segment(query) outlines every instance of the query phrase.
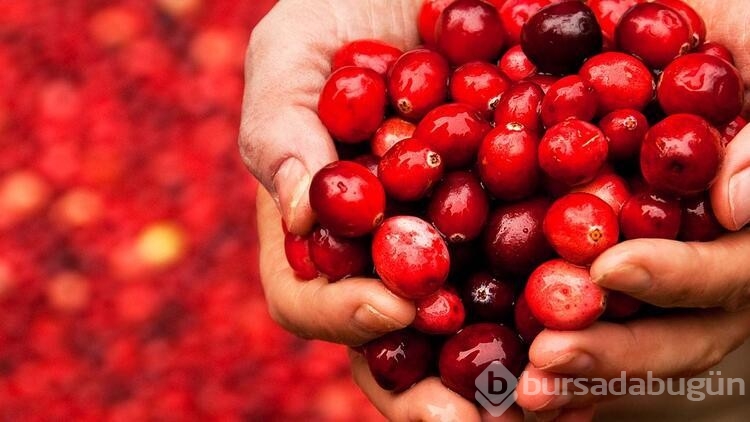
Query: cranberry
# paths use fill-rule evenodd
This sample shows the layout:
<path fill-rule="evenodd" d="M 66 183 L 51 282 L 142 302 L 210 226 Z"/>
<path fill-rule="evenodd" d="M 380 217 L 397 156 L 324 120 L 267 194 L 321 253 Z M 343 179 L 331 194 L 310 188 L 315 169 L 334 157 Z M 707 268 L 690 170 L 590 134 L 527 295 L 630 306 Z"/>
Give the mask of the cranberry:
<path fill-rule="evenodd" d="M 581 330 L 591 325 L 601 316 L 605 309 L 607 297 L 607 292 L 592 282 L 588 269 L 574 265 L 561 259 L 556 259 L 544 263 L 537 268 L 529 278 L 524 293 L 525 298 L 532 313 L 546 328 L 557 330 Z"/>
<path fill-rule="evenodd" d="M 485 267 L 480 241 L 473 241 L 449 244 L 449 251 L 451 259 L 451 270 L 449 274 L 449 280 L 460 280 L 465 279 L 468 275 Z"/>
<path fill-rule="evenodd" d="M 539 169 L 537 161 L 537 147 L 539 142 L 536 134 L 517 123 L 510 123 L 497 127 L 488 133 L 481 145 L 478 154 L 477 165 L 480 177 L 491 194 L 500 200 L 518 200 L 531 196 L 536 190 L 539 177 Z"/>
<path fill-rule="evenodd" d="M 505 42 L 505 36 L 500 18 L 495 7 L 480 0 L 457 0 L 446 7 L 441 14 L 437 22 L 435 35 L 437 48 L 453 65 L 461 65 L 473 61 L 491 61 L 499 57 Z"/>
<path fill-rule="evenodd" d="M 368 233 L 382 221 L 385 207 L 385 194 L 382 184 L 365 166 L 349 161 L 336 161 L 324 167 L 315 174 L 310 185 L 310 204 L 321 225 L 340 236 L 354 237 L 361 236 Z"/>
<path fill-rule="evenodd" d="M 416 300 L 416 312 L 412 327 L 424 333 L 436 335 L 447 335 L 456 333 L 463 325 L 466 313 L 461 299 L 456 293 L 451 290 L 445 289 L 440 289 L 432 294 L 423 298 Z"/>
<path fill-rule="evenodd" d="M 485 272 L 479 272 L 468 279 L 462 286 L 462 295 L 468 314 L 476 320 L 484 321 L 501 322 L 507 320 L 510 316 L 513 310 L 513 306 L 515 295 L 513 284 L 507 281 L 494 278 L 489 274 Z"/>
<path fill-rule="evenodd" d="M 348 66 L 355 66 L 372 69 L 384 77 L 393 64 L 403 53 L 401 50 L 389 44 L 376 40 L 363 39 L 350 42 L 341 47 L 334 55 L 332 59 L 332 71 Z"/>
<path fill-rule="evenodd" d="M 619 291 L 608 291 L 606 308 L 603 316 L 610 319 L 619 320 L 628 319 L 634 317 L 640 311 L 643 306 L 643 302 Z"/>
<path fill-rule="evenodd" d="M 369 342 L 362 347 L 363 354 L 373 377 L 381 388 L 391 391 L 398 392 L 404 391 L 427 376 L 432 360 L 432 348 L 428 337 L 411 329 L 404 329 L 391 332 Z"/>
<path fill-rule="evenodd" d="M 713 124 L 719 126 L 726 124 L 739 115 L 744 103 L 744 85 L 739 71 L 727 61 L 711 55 L 699 53 L 694 53 L 676 59 L 665 68 L 660 78 L 657 89 L 657 97 L 660 105 L 667 114 L 686 113 L 696 114 L 708 120 Z"/>
<path fill-rule="evenodd" d="M 527 276 L 535 266 L 552 256 L 553 252 L 543 232 L 543 221 L 550 203 L 545 199 L 538 198 L 502 206 L 493 211 L 488 221 L 484 236 L 484 252 L 488 259 L 489 267 L 495 275 Z"/>
<path fill-rule="evenodd" d="M 683 241 L 699 241 L 704 242 L 714 240 L 720 236 L 725 230 L 717 220 L 712 209 L 711 202 L 708 194 L 705 193 L 691 198 L 686 198 L 682 200 L 682 214 L 681 225 L 678 238 Z"/>
<path fill-rule="evenodd" d="M 616 28 L 616 40 L 618 49 L 636 56 L 643 60 L 649 67 L 656 69 L 662 69 L 677 57 L 685 53 L 691 48 L 692 38 L 689 26 L 677 11 L 667 6 L 657 3 L 639 3 L 627 11 L 622 17 Z"/>
<path fill-rule="evenodd" d="M 450 81 L 450 91 L 452 99 L 456 102 L 470 105 L 480 111 L 488 119 L 492 114 L 502 93 L 510 86 L 510 82 L 500 71 L 497 67 L 485 62 L 471 62 L 465 64 L 454 71 Z"/>
<path fill-rule="evenodd" d="M 615 30 L 617 24 L 626 11 L 636 4 L 643 0 L 589 0 L 587 3 L 592 10 L 600 25 L 606 44 L 614 46 Z"/>
<path fill-rule="evenodd" d="M 727 47 L 720 43 L 716 42 L 706 42 L 697 47 L 695 50 L 696 53 L 703 53 L 717 57 L 723 59 L 733 65 L 735 64 L 733 55 Z"/>
<path fill-rule="evenodd" d="M 535 74 L 537 70 L 535 65 L 530 61 L 523 51 L 520 45 L 515 45 L 507 50 L 499 60 L 498 65 L 503 74 L 508 77 L 511 81 L 516 82 Z"/>
<path fill-rule="evenodd" d="M 602 34 L 598 23 L 591 9 L 584 2 L 574 1 L 568 1 L 547 6 L 531 17 L 523 27 L 521 35 L 521 45 L 525 53 L 541 72 L 560 74 L 577 72 L 582 63 L 590 57 L 600 52 L 602 48 Z"/>
<path fill-rule="evenodd" d="M 374 135 L 371 141 L 371 147 L 372 153 L 379 157 L 381 157 L 395 144 L 402 140 L 412 137 L 417 126 L 412 123 L 397 117 L 393 117 L 385 120 L 377 130 Z"/>
<path fill-rule="evenodd" d="M 496 126 L 503 126 L 509 123 L 519 123 L 532 132 L 541 133 L 541 123 L 540 112 L 544 94 L 541 88 L 537 85 L 531 82 L 520 82 L 507 90 L 502 96 L 495 110 L 494 119 Z"/>
<path fill-rule="evenodd" d="M 331 74 L 325 84 L 321 93 L 318 105 L 318 112 L 320 119 L 334 138 L 342 142 L 355 143 L 367 140 L 374 134 L 383 119 L 386 103 L 386 87 L 382 76 L 370 69 L 355 67 L 346 67 L 337 70 Z"/>
<path fill-rule="evenodd" d="M 647 183 L 659 192 L 681 196 L 700 192 L 708 189 L 714 180 L 724 157 L 724 153 L 719 133 L 702 118 L 689 114 L 676 114 L 667 117 L 649 130 L 642 144 L 640 160 L 642 174 Z"/>
<path fill-rule="evenodd" d="M 380 157 L 372 154 L 365 154 L 357 156 L 353 161 L 363 166 L 369 170 L 374 176 L 378 177 L 378 168 L 380 161 Z"/>
<path fill-rule="evenodd" d="M 628 109 L 643 110 L 653 97 L 655 88 L 653 76 L 647 67 L 638 59 L 630 55 L 618 52 L 606 52 L 593 57 L 582 66 L 579 72 L 581 77 L 594 87 L 598 95 L 599 103 L 599 114 L 603 115 L 618 109 Z"/>
<path fill-rule="evenodd" d="M 720 128 L 720 133 L 722 140 L 722 145 L 726 146 L 731 142 L 748 123 L 742 116 L 738 116 L 726 125 Z"/>
<path fill-rule="evenodd" d="M 425 45 L 430 46 L 435 45 L 435 34 L 437 22 L 443 10 L 455 0 L 424 0 L 418 14 L 417 28 L 421 39 Z"/>
<path fill-rule="evenodd" d="M 552 179 L 558 179 L 571 186 L 588 183 L 594 178 L 606 160 L 608 152 L 608 141 L 599 128 L 587 122 L 580 120 L 566 120 L 548 129 L 540 141 L 538 152 L 539 165 Z"/>
<path fill-rule="evenodd" d="M 555 0 L 506 0 L 502 6 L 498 8 L 502 23 L 510 44 L 515 45 L 521 43 L 521 37 L 522 29 L 532 16 L 536 14 L 541 9 L 555 2 Z"/>
<path fill-rule="evenodd" d="M 429 220 L 451 243 L 470 241 L 479 236 L 489 214 L 489 202 L 485 192 L 476 176 L 468 172 L 458 171 L 446 175 L 444 179 L 438 184 L 433 193 L 427 208 L 427 213 Z"/>
<path fill-rule="evenodd" d="M 414 121 L 420 119 L 429 111 L 444 102 L 448 95 L 448 89 L 447 85 L 450 73 L 449 65 L 440 54 L 426 49 L 416 49 L 404 53 L 393 65 L 388 78 L 388 90 L 392 104 L 397 113 L 406 119 Z"/>
<path fill-rule="evenodd" d="M 370 262 L 369 258 L 367 241 L 363 238 L 345 238 L 336 236 L 327 229 L 320 227 L 312 232 L 309 245 L 310 257 L 318 270 L 331 282 L 352 276 L 364 275 Z"/>
<path fill-rule="evenodd" d="M 682 0 L 655 0 L 655 2 L 666 6 L 672 9 L 678 13 L 688 25 L 691 43 L 691 47 L 695 47 L 701 45 L 705 39 L 706 35 L 706 28 L 705 23 L 699 14 L 690 6 Z"/>
<path fill-rule="evenodd" d="M 406 298 L 413 299 L 424 297 L 435 292 L 445 283 L 450 267 L 450 258 L 448 248 L 438 231 L 428 223 L 416 217 L 408 216 L 396 216 L 388 219 L 376 230 L 372 243 L 372 255 L 376 270 L 385 285 L 393 292 Z"/>
<path fill-rule="evenodd" d="M 592 86 L 578 75 L 570 75 L 562 78 L 554 83 L 546 94 L 541 105 L 541 116 L 543 124 L 548 128 L 564 120 L 573 119 L 588 121 L 592 120 L 597 112 L 598 102 L 597 94 Z"/>
<path fill-rule="evenodd" d="M 631 159 L 637 156 L 640 150 L 641 144 L 649 127 L 646 117 L 640 111 L 632 109 L 619 109 L 606 114 L 599 122 L 599 127 L 602 131 L 609 141 L 609 159 L 612 161 L 623 161 Z"/>
<path fill-rule="evenodd" d="M 571 192 L 585 192 L 596 196 L 608 204 L 619 217 L 619 215 L 622 207 L 631 195 L 626 181 L 616 173 L 609 169 L 603 169 L 594 180 L 587 184 L 574 188 Z"/>
<path fill-rule="evenodd" d="M 418 124 L 414 136 L 427 141 L 430 145 L 440 155 L 447 169 L 452 169 L 469 165 L 475 160 L 477 151 L 485 135 L 491 128 L 489 124 L 482 119 L 478 111 L 469 105 L 459 103 L 443 104 L 429 112 Z"/>
<path fill-rule="evenodd" d="M 544 325 L 536 319 L 529 308 L 525 295 L 521 294 L 518 298 L 514 308 L 514 325 L 519 335 L 526 344 L 531 344 L 537 336 L 540 333 L 545 329 Z"/>
<path fill-rule="evenodd" d="M 431 188 L 443 175 L 443 164 L 440 155 L 436 152 L 424 141 L 418 138 L 410 138 L 399 142 L 386 152 L 379 163 L 378 170 L 379 177 L 386 192 L 391 197 L 400 201 L 413 201 L 423 198 Z"/>
<path fill-rule="evenodd" d="M 619 236 L 619 227 L 617 215 L 613 209 L 601 199 L 591 194 L 580 192 L 575 192 L 564 196 L 553 203 L 543 221 L 543 229 L 549 243 L 561 257 L 577 265 L 589 265 L 603 252 L 617 243 Z"/>
<path fill-rule="evenodd" d="M 310 236 L 302 236 L 287 232 L 284 241 L 285 254 L 290 266 L 298 277 L 303 280 L 310 280 L 318 276 L 318 271 L 310 257 L 309 240 Z"/>
<path fill-rule="evenodd" d="M 545 95 L 556 81 L 560 79 L 560 76 L 545 74 L 537 73 L 521 81 L 531 82 L 535 84 L 540 87 Z"/>
<path fill-rule="evenodd" d="M 503 325 L 492 323 L 478 323 L 466 327 L 446 341 L 439 356 L 439 371 L 443 384 L 470 401 L 475 401 L 474 396 L 477 389 L 475 383 L 477 378 L 491 363 L 496 362 L 501 364 L 516 377 L 520 375 L 525 363 L 524 349 L 517 335 L 511 330 Z"/>
<path fill-rule="evenodd" d="M 666 197 L 647 193 L 641 193 L 631 197 L 624 205 L 620 217 L 620 227 L 625 239 L 650 238 L 676 239 L 680 228 L 681 214 L 680 201 Z"/>

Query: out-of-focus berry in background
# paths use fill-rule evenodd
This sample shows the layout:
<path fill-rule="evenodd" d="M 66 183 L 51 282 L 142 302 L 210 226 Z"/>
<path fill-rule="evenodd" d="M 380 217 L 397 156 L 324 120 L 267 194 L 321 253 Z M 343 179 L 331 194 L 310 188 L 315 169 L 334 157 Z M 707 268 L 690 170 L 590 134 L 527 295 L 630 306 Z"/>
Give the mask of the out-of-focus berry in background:
<path fill-rule="evenodd" d="M 282 331 L 268 317 L 257 276 L 257 243 L 254 220 L 254 183 L 239 160 L 236 145 L 242 93 L 244 51 L 252 27 L 275 2 L 268 0 L 176 0 L 78 1 L 0 0 L 0 420 L 19 420 L 365 420 L 377 416 L 351 382 L 344 350 L 338 346 L 298 340 Z"/>

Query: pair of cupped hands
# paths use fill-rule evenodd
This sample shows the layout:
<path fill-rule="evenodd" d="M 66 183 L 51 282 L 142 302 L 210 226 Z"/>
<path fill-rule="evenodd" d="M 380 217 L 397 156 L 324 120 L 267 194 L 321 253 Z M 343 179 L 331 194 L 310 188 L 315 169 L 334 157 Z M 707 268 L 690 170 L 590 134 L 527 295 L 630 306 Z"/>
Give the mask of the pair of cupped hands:
<path fill-rule="evenodd" d="M 316 113 L 318 96 L 330 71 L 330 57 L 345 42 L 363 38 L 379 39 L 406 50 L 419 44 L 415 21 L 422 0 L 285 0 L 278 3 L 253 31 L 246 60 L 246 83 L 240 141 L 241 155 L 262 185 L 256 201 L 260 244 L 260 273 L 271 316 L 286 329 L 302 337 L 322 339 L 354 346 L 410 324 L 416 312 L 413 303 L 392 294 L 376 279 L 352 278 L 329 284 L 325 280 L 299 281 L 285 260 L 280 215 L 291 232 L 304 233 L 315 223 L 308 199 L 308 185 L 317 170 L 337 158 L 333 142 Z M 694 307 L 702 310 L 683 315 L 633 321 L 625 324 L 600 322 L 580 332 L 543 331 L 530 347 L 528 364 L 518 385 L 557 377 L 616 378 L 625 370 L 629 377 L 645 378 L 648 371 L 661 378 L 688 376 L 713 367 L 750 337 L 750 230 L 737 231 L 750 220 L 750 125 L 729 144 L 726 160 L 710 193 L 717 220 L 733 233 L 709 243 L 685 243 L 667 240 L 645 239 L 627 241 L 606 251 L 591 267 L 592 277 L 603 287 L 624 292 L 649 303 L 666 307 Z M 443 386 L 438 378 L 427 378 L 399 395 L 382 390 L 371 376 L 363 356 L 350 351 L 354 379 L 376 407 L 390 420 L 456 420 L 467 421 L 492 419 L 488 413 Z M 721 42 L 731 49 L 745 81 L 750 80 L 750 11 L 743 1 L 687 0 L 706 21 L 709 40 Z M 518 388 L 517 404 L 544 419 L 590 420 L 600 396 L 563 394 L 523 394 L 524 388 Z M 522 420 L 520 407 L 514 407 L 499 419 Z"/>

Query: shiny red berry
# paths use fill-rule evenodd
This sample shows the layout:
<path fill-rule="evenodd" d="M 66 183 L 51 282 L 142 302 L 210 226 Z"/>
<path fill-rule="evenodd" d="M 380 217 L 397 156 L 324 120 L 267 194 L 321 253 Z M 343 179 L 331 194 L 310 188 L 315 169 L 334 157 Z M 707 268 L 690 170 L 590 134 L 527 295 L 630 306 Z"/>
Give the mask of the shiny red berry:
<path fill-rule="evenodd" d="M 606 52 L 593 57 L 584 64 L 578 74 L 591 85 L 593 86 L 598 95 L 599 105 L 599 114 L 603 115 L 618 109 L 628 109 L 643 110 L 652 99 L 654 95 L 655 85 L 652 74 L 643 62 L 632 56 L 619 52 Z"/>
<path fill-rule="evenodd" d="M 726 231 L 721 225 L 716 218 L 711 205 L 711 201 L 707 193 L 705 193 L 689 198 L 683 198 L 682 203 L 681 225 L 678 237 L 681 241 L 698 241 L 702 242 L 713 241 Z"/>
<path fill-rule="evenodd" d="M 440 155 L 425 142 L 419 138 L 409 138 L 399 142 L 387 151 L 380 161 L 378 168 L 378 176 L 388 196 L 400 201 L 413 201 L 423 198 L 433 186 L 443 175 L 443 163 Z"/>
<path fill-rule="evenodd" d="M 718 57 L 728 62 L 733 65 L 735 64 L 734 58 L 732 53 L 727 47 L 720 43 L 716 42 L 707 42 L 700 45 L 696 48 L 694 52 L 698 53 L 702 53 Z"/>
<path fill-rule="evenodd" d="M 722 140 L 722 144 L 725 146 L 729 144 L 739 133 L 742 129 L 743 130 L 748 123 L 746 119 L 741 116 L 737 116 L 736 118 L 724 126 L 719 128 L 719 130 Z"/>
<path fill-rule="evenodd" d="M 644 114 L 637 110 L 631 109 L 619 109 L 606 114 L 599 122 L 599 127 L 602 131 L 609 141 L 609 161 L 623 161 L 631 159 L 637 156 L 640 150 L 641 144 L 649 128 L 648 122 Z"/>
<path fill-rule="evenodd" d="M 463 242 L 477 238 L 480 234 L 488 217 L 489 209 L 489 201 L 485 192 L 476 176 L 469 172 L 461 171 L 449 173 L 436 187 L 427 206 L 427 217 L 440 232 L 452 243 Z"/>
<path fill-rule="evenodd" d="M 505 42 L 505 34 L 496 8 L 491 5 L 480 0 L 457 0 L 446 7 L 441 14 L 436 25 L 436 47 L 452 64 L 458 66 L 473 61 L 494 61 L 499 57 Z"/>
<path fill-rule="evenodd" d="M 541 115 L 543 123 L 548 129 L 558 123 L 568 119 L 575 119 L 587 121 L 592 121 L 597 112 L 598 104 L 598 96 L 592 85 L 577 75 L 570 75 L 562 78 L 554 83 L 544 97 L 541 106 Z"/>
<path fill-rule="evenodd" d="M 428 337 L 412 329 L 404 329 L 388 333 L 366 344 L 362 348 L 363 354 L 373 377 L 381 388 L 398 393 L 407 389 L 427 376 L 429 370 L 432 364 L 432 347 Z"/>
<path fill-rule="evenodd" d="M 309 241 L 310 258 L 318 270 L 331 282 L 352 276 L 364 275 L 367 271 L 370 261 L 368 243 L 365 238 L 346 238 L 336 236 L 324 228 L 320 227 L 313 231 Z"/>
<path fill-rule="evenodd" d="M 596 196 L 601 199 L 609 205 L 618 216 L 620 214 L 622 207 L 631 195 L 627 182 L 619 175 L 610 169 L 604 168 L 596 178 L 587 184 L 575 187 L 571 192 L 585 192 Z"/>
<path fill-rule="evenodd" d="M 600 25 L 606 45 L 614 46 L 615 30 L 617 24 L 626 11 L 636 4 L 644 0 L 589 0 L 587 3 L 592 10 Z"/>
<path fill-rule="evenodd" d="M 543 8 L 557 2 L 554 0 L 506 0 L 498 10 L 505 31 L 508 37 L 509 44 L 516 45 L 521 42 L 521 35 L 522 29 L 529 19 Z"/>
<path fill-rule="evenodd" d="M 501 72 L 496 66 L 485 62 L 469 62 L 456 69 L 451 78 L 449 88 L 453 101 L 470 105 L 481 112 L 485 118 L 489 118 L 492 114 L 502 94 L 512 84 Z"/>
<path fill-rule="evenodd" d="M 518 123 L 522 125 L 527 129 L 538 134 L 541 133 L 542 127 L 540 114 L 544 93 L 540 87 L 535 83 L 522 81 L 509 88 L 502 96 L 494 112 L 494 119 L 496 127 L 503 126 L 510 123 Z"/>
<path fill-rule="evenodd" d="M 332 61 L 332 70 L 336 70 L 343 67 L 350 66 L 354 66 L 372 69 L 381 75 L 385 76 L 392 65 L 404 53 L 394 46 L 378 40 L 361 39 L 347 43 L 338 50 L 334 55 Z"/>
<path fill-rule="evenodd" d="M 414 136 L 427 141 L 430 145 L 442 158 L 446 168 L 451 169 L 467 166 L 474 162 L 480 145 L 485 135 L 492 127 L 483 119 L 478 111 L 469 105 L 458 103 L 451 103 L 439 106 L 430 111 L 418 124 Z"/>
<path fill-rule="evenodd" d="M 480 177 L 488 191 L 496 198 L 507 201 L 519 200 L 531 196 L 536 190 L 539 179 L 539 168 L 537 158 L 538 137 L 534 132 L 517 123 L 510 123 L 498 126 L 487 134 L 480 147 L 477 160 L 477 166 Z"/>
<path fill-rule="evenodd" d="M 641 193 L 631 197 L 625 204 L 620 215 L 620 223 L 621 231 L 625 239 L 648 238 L 676 239 L 680 228 L 681 218 L 681 206 L 679 201 L 671 198 L 655 194 Z"/>
<path fill-rule="evenodd" d="M 513 306 L 515 299 L 515 289 L 513 283 L 492 277 L 489 273 L 483 272 L 479 272 L 472 276 L 462 284 L 462 295 L 467 312 L 474 320 L 492 322 L 505 322 L 509 319 L 513 311 Z"/>
<path fill-rule="evenodd" d="M 444 102 L 448 95 L 448 83 L 450 72 L 449 65 L 441 55 L 433 51 L 425 49 L 415 49 L 405 53 L 394 63 L 388 78 L 388 91 L 391 103 L 393 107 L 399 115 L 408 120 L 415 121 L 421 118 L 430 110 Z"/>
<path fill-rule="evenodd" d="M 416 125 L 403 119 L 396 117 L 385 119 L 376 131 L 371 141 L 371 150 L 374 155 L 381 157 L 394 145 L 400 141 L 412 137 L 416 128 Z"/>
<path fill-rule="evenodd" d="M 466 315 L 466 312 L 461 298 L 452 290 L 442 288 L 430 295 L 415 301 L 416 313 L 412 326 L 423 333 L 435 335 L 448 335 L 456 333 L 463 326 Z"/>
<path fill-rule="evenodd" d="M 574 186 L 587 183 L 593 180 L 607 159 L 608 151 L 608 141 L 599 128 L 590 123 L 580 120 L 566 120 L 548 129 L 540 141 L 538 152 L 539 165 L 546 174 L 570 186 Z"/>
<path fill-rule="evenodd" d="M 318 276 L 318 271 L 310 257 L 309 240 L 310 236 L 302 236 L 288 232 L 285 234 L 284 245 L 285 253 L 288 263 L 298 277 L 303 280 L 310 280 Z"/>
<path fill-rule="evenodd" d="M 424 0 L 418 14 L 417 23 L 418 32 L 423 43 L 427 46 L 433 46 L 435 43 L 435 32 L 437 22 L 443 10 L 455 0 Z"/>
<path fill-rule="evenodd" d="M 518 298 L 514 307 L 514 325 L 519 335 L 526 344 L 531 344 L 537 336 L 540 333 L 544 330 L 544 326 L 532 313 L 526 300 L 525 295 L 521 294 Z"/>
<path fill-rule="evenodd" d="M 639 58 L 652 69 L 662 69 L 677 57 L 688 52 L 693 44 L 691 31 L 689 26 L 678 12 L 667 6 L 657 3 L 639 3 L 627 11 L 620 20 L 616 28 L 616 40 L 618 49 Z"/>
<path fill-rule="evenodd" d="M 644 303 L 641 301 L 619 291 L 608 291 L 606 308 L 603 316 L 608 319 L 620 320 L 632 318 L 637 315 L 642 308 Z"/>
<path fill-rule="evenodd" d="M 520 45 L 514 45 L 505 52 L 498 62 L 498 66 L 504 75 L 512 81 L 517 82 L 535 74 L 537 70 L 536 66 L 530 61 L 523 51 Z"/>
<path fill-rule="evenodd" d="M 681 0 L 655 0 L 655 2 L 666 6 L 672 9 L 678 13 L 688 25 L 689 30 L 691 47 L 695 47 L 701 45 L 705 39 L 706 35 L 706 28 L 705 23 L 701 16 L 689 5 L 685 2 Z"/>

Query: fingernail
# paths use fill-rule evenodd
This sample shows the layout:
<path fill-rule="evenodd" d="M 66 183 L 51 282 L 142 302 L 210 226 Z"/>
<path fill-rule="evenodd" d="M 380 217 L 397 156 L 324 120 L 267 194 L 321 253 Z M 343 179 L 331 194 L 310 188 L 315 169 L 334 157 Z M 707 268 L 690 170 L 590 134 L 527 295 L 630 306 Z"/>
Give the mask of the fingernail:
<path fill-rule="evenodd" d="M 632 293 L 644 291 L 651 287 L 652 281 L 650 273 L 644 268 L 636 265 L 628 264 L 624 264 L 604 273 L 604 274 L 594 280 L 595 283 L 601 286 L 615 290 Z"/>
<path fill-rule="evenodd" d="M 594 361 L 593 357 L 586 353 L 578 352 L 569 352 L 571 353 L 566 353 L 539 367 L 539 369 L 550 371 L 556 371 L 564 370 L 565 372 L 580 373 L 585 373 L 591 370 L 594 365 Z"/>
<path fill-rule="evenodd" d="M 303 163 L 296 158 L 290 157 L 283 162 L 278 171 L 274 177 L 274 188 L 276 192 L 282 216 L 289 229 L 292 230 L 296 227 L 295 221 L 300 205 L 306 198 L 311 180 L 311 176 Z"/>
<path fill-rule="evenodd" d="M 731 177 L 729 184 L 729 202 L 731 215 L 736 229 L 740 229 L 750 222 L 750 168 L 747 168 Z"/>
<path fill-rule="evenodd" d="M 354 324 L 364 331 L 374 333 L 383 333 L 393 331 L 404 327 L 406 325 L 389 316 L 382 313 L 369 304 L 362 304 L 356 311 L 353 316 L 353 320 Z"/>

